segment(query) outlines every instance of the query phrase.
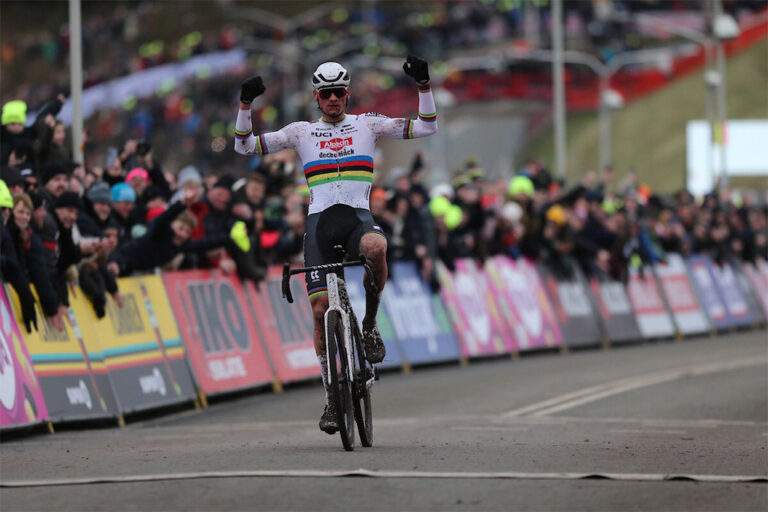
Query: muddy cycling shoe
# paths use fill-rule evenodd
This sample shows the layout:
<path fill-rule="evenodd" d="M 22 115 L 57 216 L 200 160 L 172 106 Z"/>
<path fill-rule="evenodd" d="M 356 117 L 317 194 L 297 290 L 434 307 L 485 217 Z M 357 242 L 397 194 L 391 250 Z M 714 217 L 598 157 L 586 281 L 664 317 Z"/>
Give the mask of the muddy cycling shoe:
<path fill-rule="evenodd" d="M 319 422 L 319 428 L 324 432 L 330 435 L 334 434 L 339 431 L 338 420 L 336 414 L 335 408 L 327 404 L 326 403 L 324 411 Z"/>
<path fill-rule="evenodd" d="M 373 364 L 379 363 L 384 360 L 386 353 L 386 349 L 378 329 L 375 325 L 372 329 L 364 330 L 363 333 L 363 343 L 367 361 Z"/>

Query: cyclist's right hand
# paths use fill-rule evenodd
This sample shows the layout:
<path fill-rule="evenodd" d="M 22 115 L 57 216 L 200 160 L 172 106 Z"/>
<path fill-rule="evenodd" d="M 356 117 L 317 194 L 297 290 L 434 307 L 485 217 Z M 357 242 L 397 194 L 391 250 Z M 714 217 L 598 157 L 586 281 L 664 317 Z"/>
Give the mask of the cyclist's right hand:
<path fill-rule="evenodd" d="M 254 99 L 264 93 L 265 89 L 261 76 L 254 76 L 243 81 L 241 85 L 241 90 L 240 101 L 247 104 L 251 103 Z"/>

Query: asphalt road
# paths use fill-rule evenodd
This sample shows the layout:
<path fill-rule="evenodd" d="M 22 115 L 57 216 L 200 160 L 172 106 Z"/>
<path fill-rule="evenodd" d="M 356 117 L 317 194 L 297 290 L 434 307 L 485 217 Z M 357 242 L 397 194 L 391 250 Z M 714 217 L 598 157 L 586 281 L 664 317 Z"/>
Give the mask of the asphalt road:
<path fill-rule="evenodd" d="M 338 436 L 327 436 L 317 429 L 322 397 L 320 385 L 293 388 L 280 395 L 264 393 L 138 423 L 122 428 L 62 432 L 5 442 L 0 445 L 0 510 L 15 510 L 565 510 L 767 510 L 768 501 L 768 333 L 761 331 L 706 338 L 561 354 L 546 354 L 413 371 L 410 375 L 385 374 L 374 389 L 375 447 L 344 453 Z"/>

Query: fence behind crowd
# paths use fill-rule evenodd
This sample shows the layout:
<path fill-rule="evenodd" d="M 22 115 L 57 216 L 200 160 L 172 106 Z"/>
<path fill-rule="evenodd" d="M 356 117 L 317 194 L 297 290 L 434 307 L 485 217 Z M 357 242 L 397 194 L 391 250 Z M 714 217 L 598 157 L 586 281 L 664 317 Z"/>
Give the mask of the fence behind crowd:
<path fill-rule="evenodd" d="M 29 333 L 19 328 L 20 308 L 17 296 L 9 287 L 0 291 L 0 427 L 15 427 L 44 422 L 107 419 L 123 420 L 123 414 L 185 402 L 204 403 L 207 395 L 272 385 L 278 392 L 284 384 L 318 377 L 319 368 L 313 346 L 313 319 L 302 279 L 293 280 L 295 305 L 282 300 L 279 269 L 275 266 L 258 286 L 212 270 L 184 271 L 120 279 L 121 305 L 110 297 L 104 318 L 99 319 L 78 286 L 71 289 L 69 314 L 63 329 L 56 329 L 38 309 L 39 330 Z M 768 315 L 768 263 L 759 259 L 755 264 L 712 261 L 709 257 L 671 255 L 662 263 L 640 269 L 631 268 L 627 284 L 609 280 L 586 279 L 576 266 L 549 266 L 497 256 L 480 265 L 469 259 L 457 260 L 454 272 L 439 264 L 440 295 L 432 292 L 413 262 L 394 263 L 377 320 L 388 350 L 384 368 L 400 368 L 564 347 L 576 348 L 641 341 L 648 338 L 669 338 L 764 324 Z M 350 298 L 361 321 L 365 310 L 362 269 L 352 269 L 346 275 Z"/>

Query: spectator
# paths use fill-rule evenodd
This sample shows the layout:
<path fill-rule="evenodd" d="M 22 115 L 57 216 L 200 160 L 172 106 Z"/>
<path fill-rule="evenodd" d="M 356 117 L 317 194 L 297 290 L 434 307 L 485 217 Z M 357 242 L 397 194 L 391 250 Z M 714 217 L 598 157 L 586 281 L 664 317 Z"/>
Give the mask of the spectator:
<path fill-rule="evenodd" d="M 117 183 L 111 187 L 112 210 L 111 215 L 113 223 L 118 227 L 118 236 L 119 244 L 122 244 L 131 239 L 131 227 L 135 224 L 136 218 L 133 214 L 136 200 L 136 193 L 127 183 Z"/>

